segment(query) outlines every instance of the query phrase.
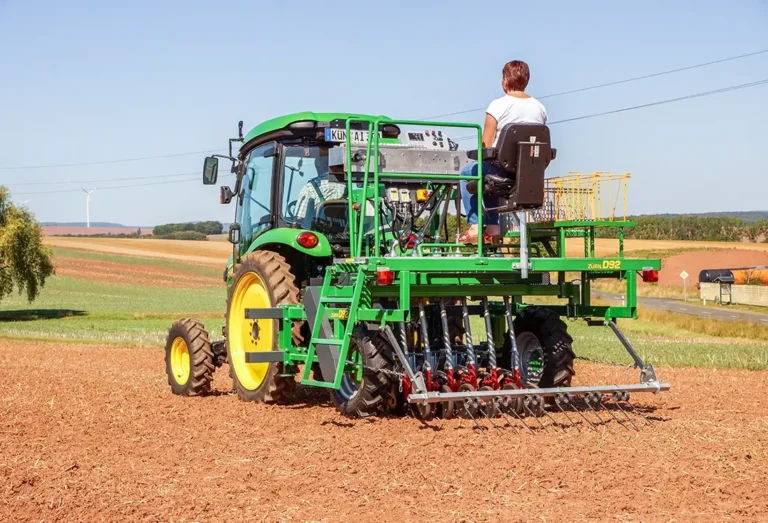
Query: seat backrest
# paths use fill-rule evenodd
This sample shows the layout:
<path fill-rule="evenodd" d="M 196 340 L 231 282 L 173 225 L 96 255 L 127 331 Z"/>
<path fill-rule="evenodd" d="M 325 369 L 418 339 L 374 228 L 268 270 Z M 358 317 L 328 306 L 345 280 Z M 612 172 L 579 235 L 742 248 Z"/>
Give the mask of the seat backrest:
<path fill-rule="evenodd" d="M 498 212 L 509 212 L 525 209 L 534 209 L 539 208 L 544 204 L 545 171 L 551 161 L 555 156 L 556 150 L 551 147 L 550 134 L 547 125 L 526 123 L 517 123 L 504 126 L 500 131 L 496 146 L 495 165 L 504 171 L 514 180 L 514 184 L 509 195 L 504 199 L 503 208 Z"/>
<path fill-rule="evenodd" d="M 546 125 L 534 123 L 514 123 L 505 125 L 500 131 L 496 145 L 496 156 L 495 161 L 500 168 L 510 173 L 517 171 L 520 146 L 529 148 L 523 152 L 523 158 L 535 158 L 542 157 L 544 161 L 544 168 L 546 168 L 554 157 L 553 150 L 551 146 L 550 131 Z"/>

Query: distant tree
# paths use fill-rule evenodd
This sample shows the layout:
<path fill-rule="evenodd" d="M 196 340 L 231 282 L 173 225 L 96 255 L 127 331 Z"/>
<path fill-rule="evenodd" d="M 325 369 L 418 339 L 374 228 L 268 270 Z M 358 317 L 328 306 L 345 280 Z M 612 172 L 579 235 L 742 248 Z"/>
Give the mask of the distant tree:
<path fill-rule="evenodd" d="M 0 186 L 0 300 L 11 294 L 16 287 L 20 295 L 25 292 L 30 302 L 37 298 L 47 279 L 54 271 L 50 249 L 43 244 L 43 235 L 41 226 L 26 209 L 15 206 L 10 202 L 8 189 Z"/>
<path fill-rule="evenodd" d="M 223 230 L 223 225 L 217 221 L 204 221 L 206 222 L 188 223 L 175 223 L 159 225 L 154 228 L 153 233 L 154 236 L 165 236 L 182 232 L 196 232 L 205 235 L 221 234 Z"/>
<path fill-rule="evenodd" d="M 138 228 L 136 232 L 136 234 L 139 238 L 142 234 L 142 232 L 141 228 Z"/>

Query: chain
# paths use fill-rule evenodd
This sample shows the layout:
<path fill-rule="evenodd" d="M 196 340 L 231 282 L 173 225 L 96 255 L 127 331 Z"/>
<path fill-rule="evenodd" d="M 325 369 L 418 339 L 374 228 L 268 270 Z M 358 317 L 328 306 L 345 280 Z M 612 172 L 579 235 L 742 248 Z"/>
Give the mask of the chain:
<path fill-rule="evenodd" d="M 364 370 L 368 370 L 377 373 L 381 373 L 397 379 L 401 380 L 407 375 L 404 373 L 386 369 L 379 369 L 375 368 L 365 365 L 360 365 Z M 353 362 L 348 360 L 347 363 L 349 365 L 358 365 Z"/>

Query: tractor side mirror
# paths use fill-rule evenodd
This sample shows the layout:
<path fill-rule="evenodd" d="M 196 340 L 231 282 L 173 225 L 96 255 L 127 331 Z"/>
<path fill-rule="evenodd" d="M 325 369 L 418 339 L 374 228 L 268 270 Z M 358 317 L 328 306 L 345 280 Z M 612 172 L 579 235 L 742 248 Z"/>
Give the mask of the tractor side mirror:
<path fill-rule="evenodd" d="M 217 180 L 218 170 L 218 159 L 215 157 L 206 157 L 204 162 L 203 183 L 205 185 L 212 185 L 216 184 Z"/>
<path fill-rule="evenodd" d="M 229 242 L 236 245 L 240 243 L 240 225 L 237 223 L 232 223 L 229 228 L 228 237 Z"/>
<path fill-rule="evenodd" d="M 230 187 L 226 186 L 222 186 L 220 189 L 220 204 L 229 204 L 231 201 L 234 195 Z"/>

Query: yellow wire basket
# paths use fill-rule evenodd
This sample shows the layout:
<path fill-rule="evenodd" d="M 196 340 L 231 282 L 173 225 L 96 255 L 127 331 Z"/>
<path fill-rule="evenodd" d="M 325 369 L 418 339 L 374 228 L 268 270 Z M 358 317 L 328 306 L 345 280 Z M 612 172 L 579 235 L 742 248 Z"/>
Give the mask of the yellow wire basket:
<path fill-rule="evenodd" d="M 527 214 L 529 223 L 560 221 L 627 221 L 627 183 L 630 177 L 629 173 L 618 174 L 607 172 L 597 172 L 589 174 L 571 172 L 563 176 L 549 178 L 545 180 L 545 202 L 543 207 Z"/>

